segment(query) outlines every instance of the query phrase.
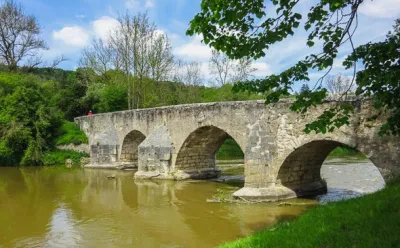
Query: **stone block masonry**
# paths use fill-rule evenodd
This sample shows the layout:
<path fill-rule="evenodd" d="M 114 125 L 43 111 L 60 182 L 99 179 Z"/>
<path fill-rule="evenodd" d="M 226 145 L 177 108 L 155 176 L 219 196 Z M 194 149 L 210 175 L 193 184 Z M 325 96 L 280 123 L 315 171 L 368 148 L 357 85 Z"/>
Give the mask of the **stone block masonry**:
<path fill-rule="evenodd" d="M 75 121 L 89 137 L 91 167 L 114 168 L 123 163 L 132 163 L 139 167 L 134 177 L 140 179 L 199 179 L 217 177 L 219 172 L 215 162 L 215 154 L 226 138 L 231 137 L 238 143 L 244 153 L 245 175 L 245 187 L 234 194 L 243 198 L 271 201 L 325 192 L 326 186 L 320 178 L 320 168 L 327 155 L 340 144 L 345 144 L 355 148 L 364 153 L 379 169 L 385 180 L 400 173 L 400 139 L 396 137 L 379 137 L 378 132 L 380 126 L 386 117 L 375 112 L 371 102 L 367 101 L 352 102 L 356 108 L 349 125 L 327 134 L 307 134 L 303 132 L 306 124 L 315 119 L 326 109 L 336 103 L 329 101 L 312 109 L 304 116 L 288 110 L 292 100 L 285 99 L 275 104 L 265 105 L 263 101 L 226 102 L 182 105 L 116 112 L 75 118 Z"/>

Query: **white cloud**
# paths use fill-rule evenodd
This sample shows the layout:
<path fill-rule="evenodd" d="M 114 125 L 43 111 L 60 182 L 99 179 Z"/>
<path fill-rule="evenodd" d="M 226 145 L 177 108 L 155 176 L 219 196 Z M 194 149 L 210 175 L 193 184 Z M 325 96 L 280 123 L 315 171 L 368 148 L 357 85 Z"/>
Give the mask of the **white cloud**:
<path fill-rule="evenodd" d="M 111 33 L 117 29 L 119 24 L 117 20 L 111 17 L 107 16 L 103 16 L 103 17 L 92 22 L 92 23 L 94 34 L 96 37 L 101 38 L 104 40 L 107 40 Z"/>
<path fill-rule="evenodd" d="M 87 45 L 89 39 L 89 35 L 86 30 L 78 26 L 67 26 L 57 31 L 53 31 L 53 39 L 62 41 L 63 42 L 68 45 L 78 47 L 83 47 Z"/>
<path fill-rule="evenodd" d="M 369 1 L 364 1 L 359 10 L 362 14 L 373 17 L 384 18 L 394 18 L 399 16 L 400 14 L 400 0 L 367 0 Z"/>
<path fill-rule="evenodd" d="M 44 54 L 48 57 L 56 57 L 55 54 L 65 54 L 69 56 L 75 56 L 75 54 L 79 54 L 79 50 L 84 47 L 87 46 L 92 38 L 101 38 L 106 41 L 110 34 L 113 30 L 117 29 L 119 24 L 117 20 L 108 16 L 104 16 L 96 20 L 92 21 L 88 27 L 75 25 L 76 26 L 66 26 L 58 30 L 54 30 L 52 36 L 53 41 L 51 43 L 49 52 Z"/>
<path fill-rule="evenodd" d="M 253 68 L 257 69 L 256 71 L 252 73 L 254 76 L 259 77 L 264 77 L 272 74 L 272 70 L 270 65 L 264 62 L 255 62 L 252 64 Z"/>
<path fill-rule="evenodd" d="M 152 0 L 146 0 L 145 5 L 146 8 L 150 8 L 154 7 L 154 1 Z"/>
<path fill-rule="evenodd" d="M 82 14 L 79 14 L 75 16 L 77 17 L 75 18 L 80 19 L 84 19 L 86 16 Z"/>
<path fill-rule="evenodd" d="M 174 49 L 174 53 L 180 57 L 194 61 L 207 61 L 211 58 L 212 54 L 212 49 L 207 46 L 201 42 L 202 38 L 201 36 L 197 35 L 188 43 L 181 45 Z"/>
<path fill-rule="evenodd" d="M 140 6 L 140 1 L 138 0 L 126 0 L 125 3 L 125 7 L 132 10 L 133 9 L 138 9 Z"/>

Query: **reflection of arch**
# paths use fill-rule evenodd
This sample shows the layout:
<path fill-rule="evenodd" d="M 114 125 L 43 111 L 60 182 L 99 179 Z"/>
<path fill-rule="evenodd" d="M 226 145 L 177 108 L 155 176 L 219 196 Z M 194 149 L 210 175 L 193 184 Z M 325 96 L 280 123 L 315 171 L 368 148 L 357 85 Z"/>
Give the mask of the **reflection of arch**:
<path fill-rule="evenodd" d="M 280 167 L 277 176 L 277 182 L 293 191 L 297 197 L 302 196 L 314 195 L 327 192 L 326 183 L 322 181 L 320 171 L 323 163 L 332 150 L 344 143 L 330 140 L 315 140 L 301 146 L 288 155 Z"/>
<path fill-rule="evenodd" d="M 179 151 L 175 164 L 175 169 L 179 170 L 186 169 L 196 169 L 211 168 L 215 167 L 215 155 L 218 150 L 227 138 L 232 138 L 227 132 L 221 129 L 214 126 L 204 126 L 197 129 L 188 136 Z"/>
<path fill-rule="evenodd" d="M 132 162 L 137 163 L 138 159 L 138 147 L 145 139 L 146 138 L 144 134 L 139 131 L 135 130 L 133 130 L 125 136 L 121 149 L 120 162 Z"/>

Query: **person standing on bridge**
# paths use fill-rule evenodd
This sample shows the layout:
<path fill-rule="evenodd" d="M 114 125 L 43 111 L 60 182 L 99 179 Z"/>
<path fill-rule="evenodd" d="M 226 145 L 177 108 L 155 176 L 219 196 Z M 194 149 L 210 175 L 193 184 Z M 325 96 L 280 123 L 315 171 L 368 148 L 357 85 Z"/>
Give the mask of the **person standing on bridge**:
<path fill-rule="evenodd" d="M 88 115 L 88 116 L 92 116 L 93 115 L 91 110 L 89 110 Z"/>

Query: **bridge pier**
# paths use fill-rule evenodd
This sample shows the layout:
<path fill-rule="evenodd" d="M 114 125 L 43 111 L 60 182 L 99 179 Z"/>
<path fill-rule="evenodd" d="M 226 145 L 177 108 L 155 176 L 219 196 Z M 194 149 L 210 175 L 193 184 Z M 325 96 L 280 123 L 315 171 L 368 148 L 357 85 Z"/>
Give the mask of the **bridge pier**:
<path fill-rule="evenodd" d="M 327 193 L 327 186 L 325 182 L 321 181 L 317 181 L 299 185 L 292 185 L 291 187 L 285 186 L 281 184 L 270 185 L 269 187 L 263 187 L 259 188 L 255 187 L 244 187 L 237 191 L 232 194 L 236 197 L 241 198 L 252 201 L 275 201 L 284 200 L 301 197 L 315 196 L 321 194 Z"/>

